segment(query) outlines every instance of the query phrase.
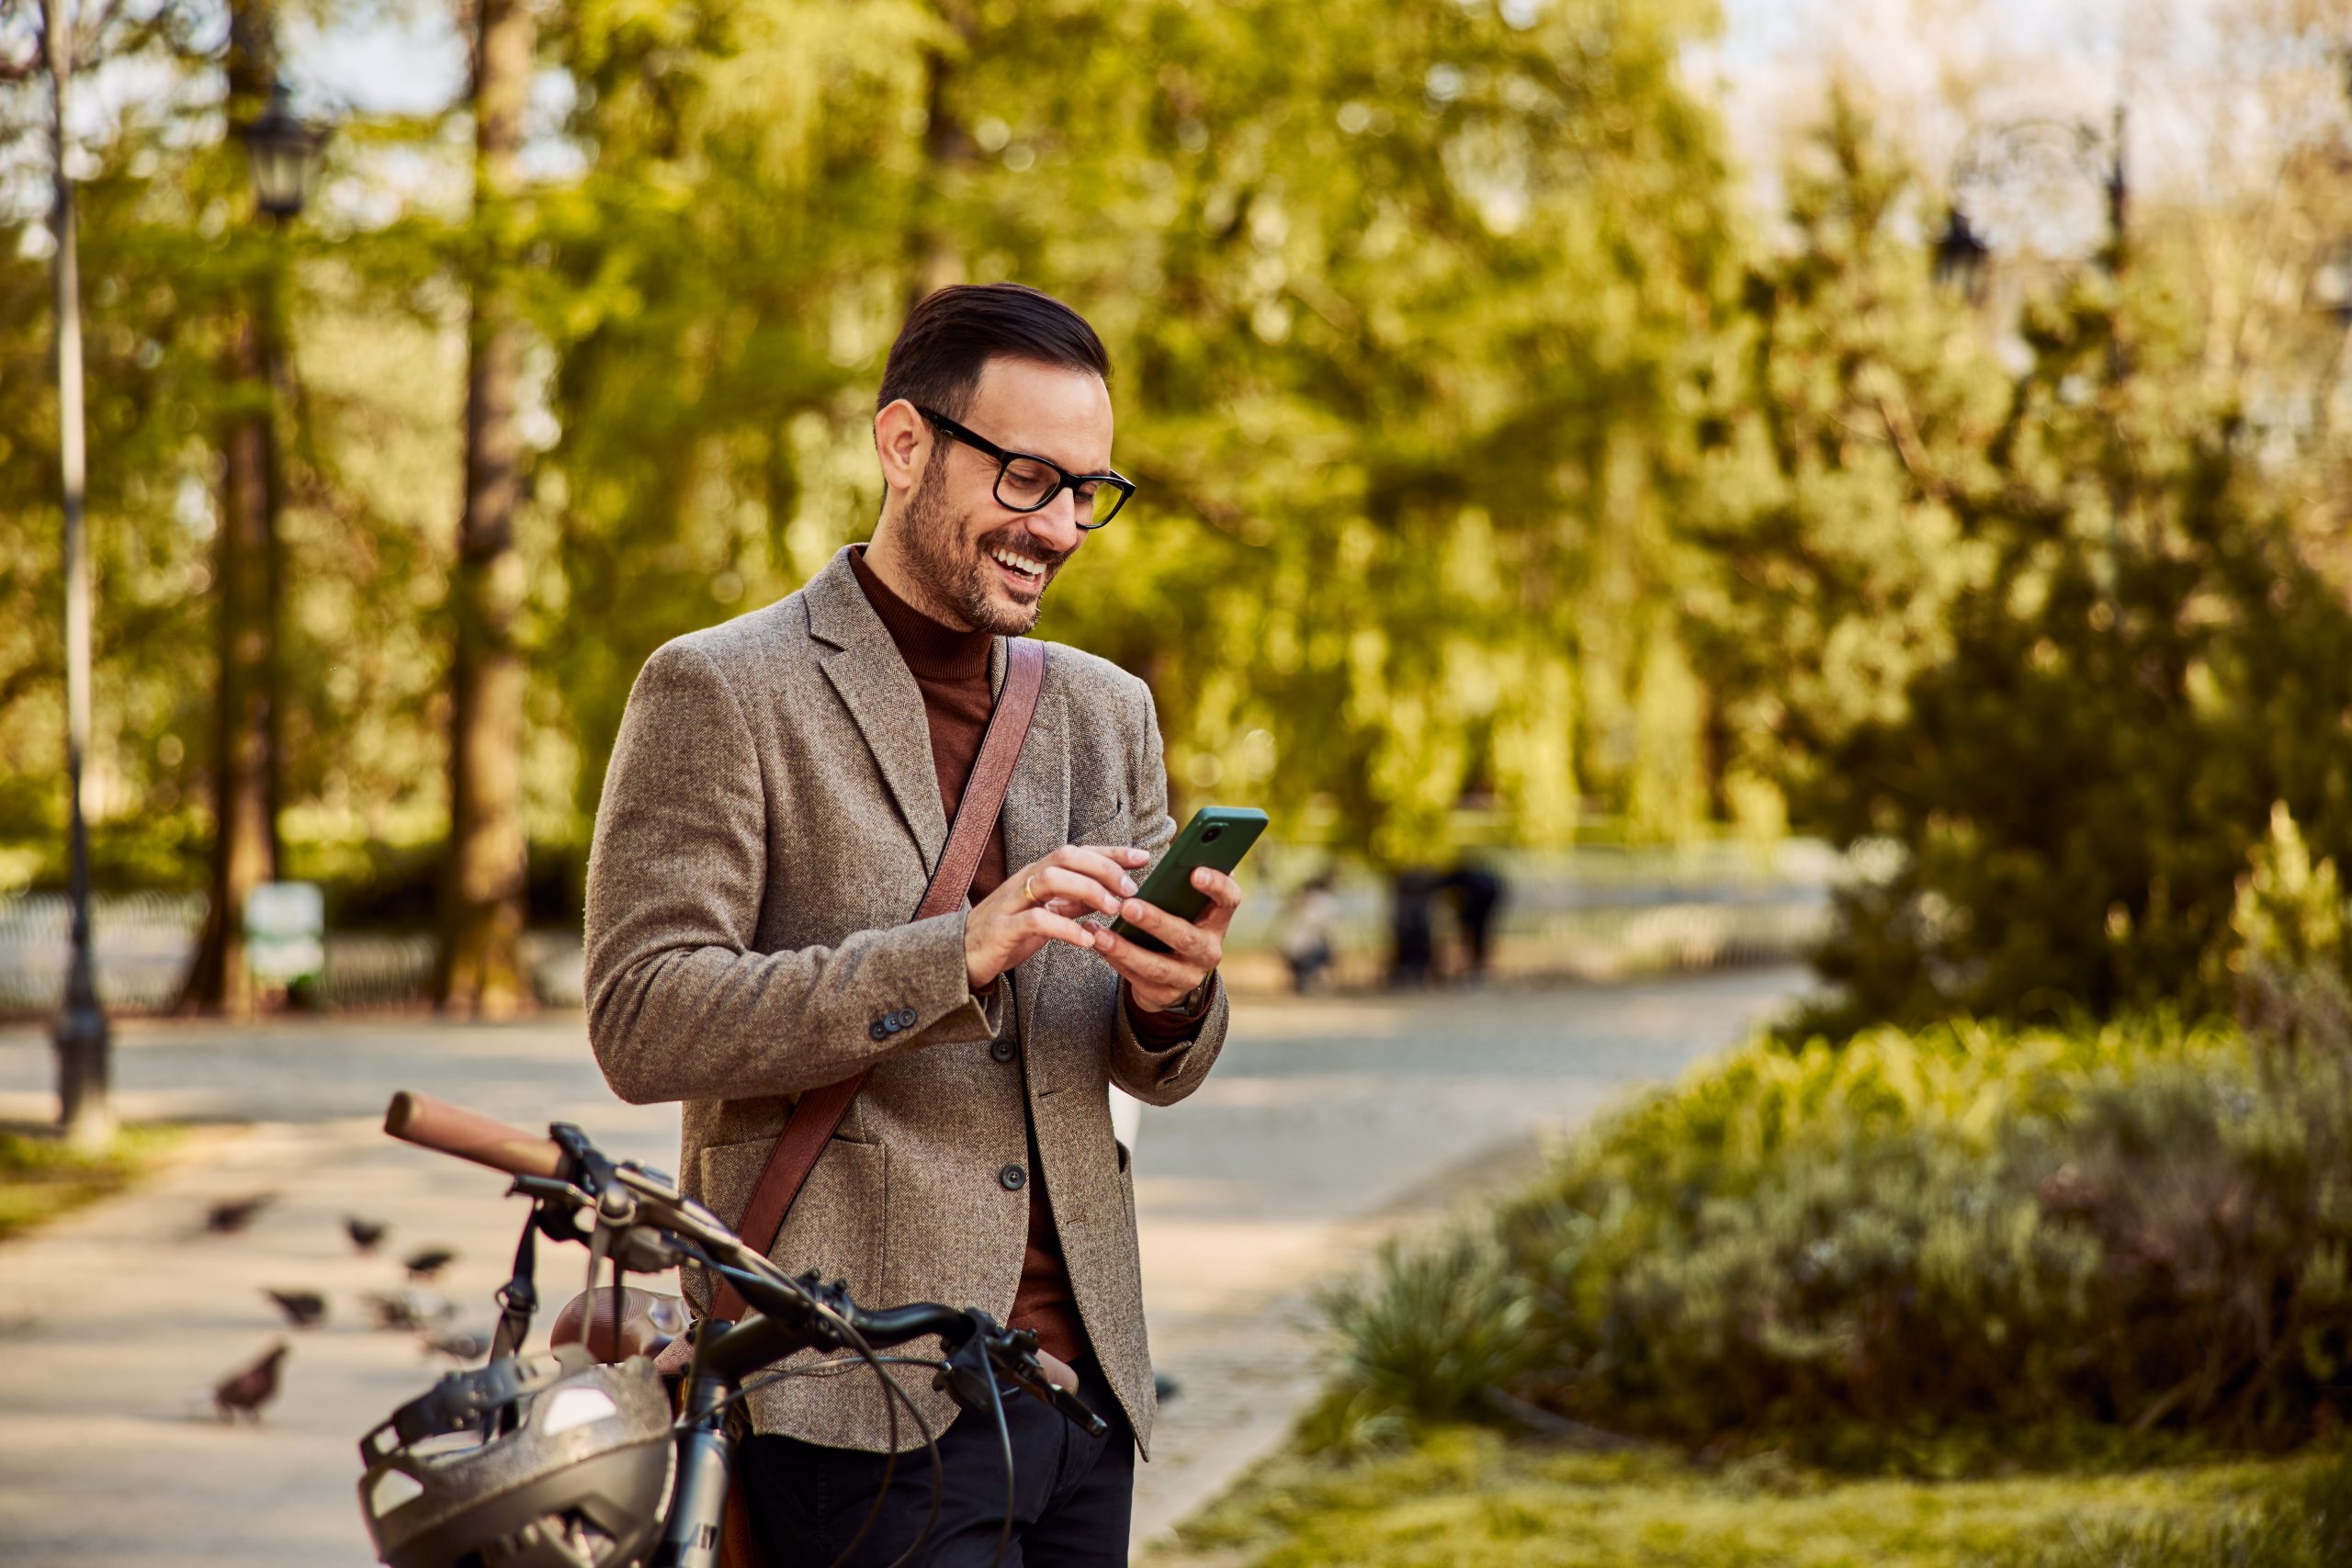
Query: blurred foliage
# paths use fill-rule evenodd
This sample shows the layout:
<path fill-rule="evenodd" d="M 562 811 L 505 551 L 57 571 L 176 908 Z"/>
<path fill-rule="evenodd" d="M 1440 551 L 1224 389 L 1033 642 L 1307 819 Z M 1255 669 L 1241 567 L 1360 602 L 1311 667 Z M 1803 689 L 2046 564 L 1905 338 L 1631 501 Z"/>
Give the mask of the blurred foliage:
<path fill-rule="evenodd" d="M 1934 288 L 1917 235 L 1930 197 L 1842 101 L 1787 177 L 1784 223 L 1746 224 L 1719 124 L 1681 72 L 1715 21 L 1706 0 L 1288 1 L 910 0 L 571 0 L 541 18 L 547 94 L 526 191 L 473 212 L 462 114 L 346 123 L 323 197 L 299 224 L 259 226 L 220 112 L 214 31 L 170 33 L 157 82 L 82 148 L 99 624 L 96 866 L 109 884 L 198 886 L 206 840 L 219 433 L 259 391 L 221 377 L 226 326 L 255 298 L 284 312 L 297 383 L 278 414 L 288 464 L 282 834 L 289 874 L 328 880 L 341 913 L 402 919 L 446 824 L 447 579 L 459 496 L 465 285 L 503 275 L 522 285 L 535 339 L 525 383 L 528 818 L 544 914 L 566 917 L 611 740 L 637 669 L 663 639 L 774 601 L 868 529 L 879 502 L 867 421 L 884 352 L 909 300 L 944 279 L 1014 276 L 1063 295 L 1099 324 L 1114 355 L 1120 460 L 1145 492 L 1062 576 L 1041 629 L 1132 668 L 1156 689 L 1179 807 L 1211 796 L 1266 804 L 1290 836 L 1392 865 L 1445 860 L 1466 837 L 1537 846 L 1797 828 L 1873 852 L 1822 964 L 1846 1000 L 1823 1027 L 2228 1002 L 2236 877 L 2279 804 L 2324 860 L 2352 841 L 2352 628 L 2325 546 L 2333 446 L 2302 297 L 2239 286 L 2161 205 L 2140 203 L 2123 277 L 2056 267 L 2013 322 Z M 0 213 L 0 874 L 62 876 L 59 599 L 42 216 Z M 2281 199 L 2336 211 L 2341 164 L 2303 149 L 2280 167 Z M 0 123 L 38 125 L 30 84 L 0 87 Z M 2243 265 L 2290 278 L 2308 258 L 2263 253 Z"/>
<path fill-rule="evenodd" d="M 2334 1568 L 2341 1544 L 2321 1533 L 2326 1515 L 2305 1520 L 2307 1497 L 2341 1508 L 2344 1461 L 2335 1453 L 2312 1460 L 2198 1465 L 2128 1473 L 1950 1482 L 1845 1478 L 1805 1468 L 1773 1451 L 1719 1465 L 1694 1465 L 1676 1452 L 1585 1453 L 1553 1444 L 1507 1444 L 1493 1431 L 1443 1427 L 1393 1452 L 1347 1464 L 1292 1458 L 1257 1468 L 1223 1499 L 1180 1529 L 1183 1550 L 1155 1552 L 1155 1568 L 1244 1562 L 1269 1568 L 1344 1563 L 1355 1568 L 2015 1568 L 2021 1564 L 2119 1564 L 2125 1568 Z M 2204 1543 L 2257 1539 L 2281 1544 L 2278 1555 L 2067 1555 L 2067 1541 L 2139 1544 L 2166 1538 Z"/>
<path fill-rule="evenodd" d="M 1698 821 L 1698 698 L 1672 635 L 1668 514 L 1690 466 L 1680 408 L 1735 256 L 1714 126 L 1672 75 L 1698 12 L 1579 2 L 1504 16 L 1485 6 L 1253 2 L 1213 8 L 1155 3 L 858 7 L 854 36 L 837 6 L 741 6 L 673 34 L 583 8 L 575 68 L 594 88 L 581 125 L 605 157 L 549 227 L 558 272 L 577 292 L 548 303 L 563 367 L 556 388 L 568 611 L 605 630 L 560 656 L 584 755 L 602 756 L 636 665 L 662 637 L 786 591 L 867 526 L 879 502 L 867 428 L 877 364 L 909 299 L 944 274 L 1036 282 L 1085 310 L 1113 349 L 1122 462 L 1145 483 L 1144 502 L 1089 545 L 1055 591 L 1043 631 L 1116 659 L 1155 684 L 1181 794 L 1248 796 L 1290 819 L 1319 802 L 1338 841 L 1388 858 L 1434 857 L 1465 794 L 1500 803 L 1515 838 L 1565 841 L 1588 787 L 1665 834 Z"/>
<path fill-rule="evenodd" d="M 337 137 L 329 201 L 283 231 L 253 222 L 198 47 L 174 62 L 182 85 L 86 146 L 85 234 L 100 604 L 98 861 L 113 876 L 198 881 L 174 848 L 203 823 L 212 633 L 206 579 L 223 421 L 254 389 L 220 384 L 221 332 L 237 300 L 283 288 L 300 394 L 283 412 L 290 471 L 284 839 L 295 874 L 342 874 L 435 842 L 444 828 L 445 585 L 458 502 L 462 279 L 503 267 L 523 276 L 537 339 L 526 410 L 532 739 L 526 770 L 534 842 L 577 850 L 634 671 L 659 641 L 774 599 L 866 529 L 878 502 L 865 420 L 884 350 L 909 299 L 944 276 L 1019 276 L 1066 296 L 1100 324 L 1117 361 L 1122 455 L 1148 497 L 1064 577 L 1045 630 L 1125 662 L 1157 687 L 1180 795 L 1261 799 L 1308 835 L 1390 859 L 1442 856 L 1465 801 L 1502 837 L 1556 844 L 1595 807 L 1651 839 L 1691 831 L 1709 812 L 1702 689 L 1676 630 L 1674 515 L 1696 471 L 1687 411 L 1740 254 L 1715 123 L 1676 75 L 1680 50 L 1711 24 L 1706 6 L 1345 5 L 858 4 L 827 0 L 721 0 L 670 12 L 584 0 L 546 18 L 543 55 L 575 88 L 548 143 L 579 160 L 477 224 L 464 220 L 461 121 L 357 121 Z M 59 824 L 53 485 L 40 213 L 26 208 L 7 222 L 1 319 L 0 510 L 0 840 L 53 846 Z"/>
<path fill-rule="evenodd" d="M 1589 1426 L 1686 1442 L 1786 1440 L 1815 1462 L 1945 1474 L 2016 1462 L 2159 1454 L 2177 1439 L 2279 1447 L 2338 1427 L 2352 1327 L 2352 1027 L 2337 1010 L 2278 1034 L 2154 1019 L 2038 1029 L 1956 1021 L 1912 1032 L 1880 1027 L 1844 1043 L 1758 1041 L 1580 1137 L 1534 1190 L 1499 1213 L 1492 1236 L 1389 1260 L 1329 1309 L 1342 1348 L 1321 1431 L 1345 1448 L 1353 1421 L 1438 1421 L 1493 1416 L 1498 1403 L 1461 1372 L 1476 1367 L 1519 1406 Z M 1487 1341 L 1487 1318 L 1527 1313 L 1528 1337 L 1508 1360 Z"/>
<path fill-rule="evenodd" d="M 1465 1229 L 1433 1246 L 1416 1247 L 1389 1243 L 1377 1255 L 1377 1290 L 1349 1283 L 1324 1291 L 1317 1303 L 1335 1334 L 1340 1363 L 1332 1394 L 1309 1415 L 1301 1432 L 1310 1450 L 1351 1456 L 1378 1449 L 1406 1434 L 1406 1416 L 1457 1416 L 1486 1409 L 1487 1390 L 1507 1387 L 1526 1366 L 1534 1348 L 1529 1331 L 1536 1300 L 1489 1234 Z"/>
<path fill-rule="evenodd" d="M 1814 1022 L 1834 1033 L 1878 1020 L 1915 1024 L 1957 1014 L 2041 1020 L 2165 1004 L 2221 1008 L 2234 885 L 2276 803 L 2331 852 L 2352 840 L 2352 613 L 2300 551 L 2287 488 L 2266 476 L 2244 425 L 2245 383 L 2208 384 L 2200 324 L 2162 277 L 2086 276 L 2029 303 L 2018 326 L 2022 372 L 2001 372 L 1992 345 L 1935 301 L 1906 220 L 1908 179 L 1841 105 L 1791 191 L 1795 245 L 1749 271 L 1740 371 L 1725 387 L 1709 517 L 1696 527 L 1717 579 L 1706 594 L 1701 666 L 1746 704 L 1735 726 L 1749 765 L 1791 792 L 1792 818 L 1840 842 L 1867 841 L 1884 863 L 1841 897 L 1842 926 L 1818 960 L 1843 995 Z"/>

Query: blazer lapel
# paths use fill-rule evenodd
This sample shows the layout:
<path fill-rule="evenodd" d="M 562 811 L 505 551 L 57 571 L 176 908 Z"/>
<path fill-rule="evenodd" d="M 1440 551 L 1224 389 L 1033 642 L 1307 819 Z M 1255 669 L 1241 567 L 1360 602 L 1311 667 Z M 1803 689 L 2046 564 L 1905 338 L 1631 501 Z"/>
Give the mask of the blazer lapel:
<path fill-rule="evenodd" d="M 1053 674 L 1049 654 L 1046 682 L 1031 728 L 1008 786 L 1000 821 L 1008 874 L 1013 874 L 1067 842 L 1069 825 L 1069 763 L 1065 708 Z M 1023 1038 L 1032 1040 L 1036 987 L 1016 970 L 1013 987 L 1017 1016 Z M 993 684 L 1001 692 L 1007 661 L 1006 642 L 999 638 L 991 657 Z"/>
<path fill-rule="evenodd" d="M 812 634 L 833 647 L 822 667 L 861 732 L 908 829 L 919 846 L 927 872 L 935 869 L 947 832 L 921 693 L 886 628 L 866 600 L 848 565 L 846 547 L 808 583 L 805 592 Z"/>

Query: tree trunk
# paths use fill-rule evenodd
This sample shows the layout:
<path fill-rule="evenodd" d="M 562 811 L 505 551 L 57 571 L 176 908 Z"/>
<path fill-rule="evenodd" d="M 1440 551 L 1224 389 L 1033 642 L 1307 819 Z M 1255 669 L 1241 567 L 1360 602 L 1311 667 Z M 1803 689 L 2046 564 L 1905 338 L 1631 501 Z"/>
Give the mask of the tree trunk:
<path fill-rule="evenodd" d="M 935 290 L 966 281 L 965 263 L 952 212 L 967 175 L 978 158 L 975 141 L 948 104 L 956 65 L 945 51 L 933 49 L 925 54 L 926 119 L 923 144 L 923 190 L 920 219 L 908 236 L 910 307 Z M 976 23 L 964 5 L 951 3 L 942 6 L 942 19 L 968 44 L 976 35 Z"/>
<path fill-rule="evenodd" d="M 524 340 L 502 265 L 495 259 L 472 281 L 465 491 L 451 599 L 455 620 L 450 748 L 451 832 L 443 876 L 435 998 L 440 1009 L 481 1017 L 510 1017 L 526 994 L 518 950 L 525 919 L 526 844 L 520 815 L 525 670 L 515 634 L 523 595 L 523 565 L 514 547 L 514 522 L 520 485 L 516 401 Z M 535 40 L 531 16 L 521 0 L 480 0 L 475 53 L 476 222 L 486 232 L 503 228 L 496 210 L 514 194 Z"/>
<path fill-rule="evenodd" d="M 208 915 L 181 999 L 182 1010 L 250 1018 L 255 1000 L 243 947 L 244 907 L 254 887 L 277 875 L 279 613 L 282 592 L 278 519 L 284 492 L 274 423 L 278 355 L 276 347 L 274 276 L 265 276 L 251 290 L 232 330 L 224 377 L 239 391 L 221 437 L 224 477 L 214 565 L 218 653 L 211 774 L 215 830 Z M 226 73 L 231 123 L 248 120 L 266 103 L 276 66 L 274 22 L 266 6 L 246 0 L 232 8 Z"/>

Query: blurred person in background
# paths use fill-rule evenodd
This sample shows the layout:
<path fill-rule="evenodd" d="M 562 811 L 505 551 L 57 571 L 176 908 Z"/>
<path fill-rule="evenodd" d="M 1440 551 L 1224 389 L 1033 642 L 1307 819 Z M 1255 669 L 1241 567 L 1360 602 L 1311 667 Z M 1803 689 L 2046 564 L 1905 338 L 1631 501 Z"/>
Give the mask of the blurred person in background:
<path fill-rule="evenodd" d="M 1388 981 L 1392 988 L 1418 988 L 1430 983 L 1435 962 L 1434 910 L 1441 879 L 1427 868 L 1408 868 L 1396 874 L 1392 883 L 1391 948 Z"/>
<path fill-rule="evenodd" d="M 1331 933 L 1337 912 L 1333 873 L 1327 869 L 1297 888 L 1286 902 L 1279 949 L 1288 967 L 1295 992 L 1304 996 L 1317 986 L 1334 959 Z"/>
<path fill-rule="evenodd" d="M 1464 976 L 1474 981 L 1484 979 L 1488 967 L 1495 922 L 1507 891 L 1501 875 L 1490 869 L 1465 860 L 1443 879 L 1440 886 L 1451 897 L 1464 947 Z"/>
<path fill-rule="evenodd" d="M 631 692 L 599 813 L 586 891 L 590 1036 L 608 1082 L 629 1101 L 682 1100 L 685 1190 L 738 1224 L 794 1104 L 808 1090 L 869 1073 L 769 1249 L 785 1270 L 843 1279 L 863 1301 L 970 1303 L 1027 1329 L 1111 1429 L 1091 1438 L 1033 1399 L 1007 1402 L 1014 1502 L 1013 1562 L 1106 1565 L 1126 1561 L 1134 1464 L 1155 1416 L 1126 1150 L 1114 1139 L 1109 1089 L 1165 1106 L 1197 1089 L 1224 1043 L 1227 1005 L 1216 972 L 1239 892 L 1232 878 L 1204 867 L 1193 878 L 1210 901 L 1196 925 L 1135 900 L 1137 875 L 1175 836 L 1151 692 L 1125 671 L 1071 648 L 1050 644 L 1037 709 L 963 909 L 910 921 L 967 785 L 1015 638 L 1033 627 L 1048 584 L 1134 488 L 1113 472 L 1108 357 L 1092 329 L 1063 303 L 1004 283 L 939 290 L 916 305 L 888 355 L 873 428 L 887 491 L 870 546 L 846 547 L 802 589 L 767 608 L 667 644 L 648 661 Z M 741 1472 L 761 1554 L 771 1563 L 840 1562 L 878 1494 L 883 1509 L 847 1563 L 890 1563 L 923 1530 L 933 1491 L 929 1464 L 900 1462 L 885 1488 L 889 1408 L 866 1378 L 784 1380 L 753 1393 Z M 907 1393 L 939 1436 L 944 1497 L 921 1562 L 982 1565 L 994 1558 L 1007 1485 L 997 1428 L 913 1378 Z M 1158 954 L 1085 920 L 1121 914 L 1170 945 Z M 710 1285 L 691 1269 L 687 1291 L 707 1311 Z"/>

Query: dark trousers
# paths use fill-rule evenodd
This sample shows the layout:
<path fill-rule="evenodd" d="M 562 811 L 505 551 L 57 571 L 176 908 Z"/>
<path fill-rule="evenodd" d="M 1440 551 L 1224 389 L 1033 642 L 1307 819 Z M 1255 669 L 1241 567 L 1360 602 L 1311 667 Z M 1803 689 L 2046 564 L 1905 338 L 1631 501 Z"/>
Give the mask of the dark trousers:
<path fill-rule="evenodd" d="M 1132 1434 L 1096 1359 L 1090 1354 L 1076 1361 L 1081 1398 L 1111 1425 L 1104 1438 L 1089 1438 L 1055 1411 L 1027 1394 L 1007 1394 L 1004 1403 L 1013 1470 L 1012 1535 L 1002 1561 L 1006 1568 L 1094 1568 L 1127 1562 L 1135 1450 Z M 741 1474 L 764 1568 L 829 1568 L 854 1535 L 881 1485 L 886 1455 L 822 1447 L 777 1434 L 750 1437 L 741 1450 Z M 1003 1449 L 991 1414 L 967 1411 L 938 1439 L 944 1481 L 939 1514 L 913 1568 L 987 1568 L 994 1561 L 1006 1503 Z M 842 1568 L 885 1568 L 922 1530 L 932 1504 L 934 1476 L 927 1456 L 919 1449 L 900 1455 L 876 1522 Z"/>

